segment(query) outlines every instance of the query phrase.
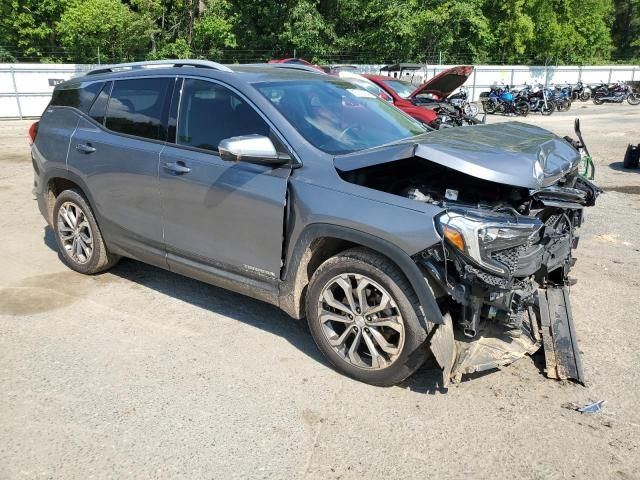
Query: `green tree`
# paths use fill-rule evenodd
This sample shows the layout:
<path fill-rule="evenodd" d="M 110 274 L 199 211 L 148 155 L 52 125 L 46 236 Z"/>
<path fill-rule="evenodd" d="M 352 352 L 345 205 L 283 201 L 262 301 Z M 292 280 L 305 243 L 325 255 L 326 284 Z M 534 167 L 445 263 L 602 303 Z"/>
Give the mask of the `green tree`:
<path fill-rule="evenodd" d="M 56 36 L 56 26 L 64 10 L 68 4 L 68 0 L 1 0 L 0 5 L 0 40 L 11 57 L 16 56 L 34 57 L 43 59 L 54 58 L 59 52 L 59 47 Z M 13 55 L 9 50 L 13 48 Z"/>
<path fill-rule="evenodd" d="M 332 53 L 332 45 L 335 36 L 332 27 L 319 12 L 315 3 L 307 0 L 300 0 L 292 9 L 279 37 L 279 46 L 289 51 L 298 51 L 309 56 L 309 59 L 318 62 L 323 60 L 326 55 Z"/>
<path fill-rule="evenodd" d="M 271 0 L 254 0 L 250 2 L 243 0 L 230 0 L 232 11 L 237 19 L 235 26 L 235 33 L 238 45 L 241 45 L 242 49 L 257 51 L 258 55 L 269 58 L 271 52 L 282 52 L 286 50 L 281 38 L 283 24 L 288 19 L 293 8 L 296 4 L 295 0 L 282 0 L 275 2 Z"/>
<path fill-rule="evenodd" d="M 57 32 L 63 45 L 66 49 L 71 60 L 82 62 L 91 63 L 99 61 L 108 62 L 117 62 L 131 60 L 144 57 L 150 46 L 150 41 L 155 27 L 149 17 L 133 11 L 119 0 L 74 0 L 65 11 L 57 26 Z"/>
<path fill-rule="evenodd" d="M 414 3 L 403 0 L 338 0 L 338 9 L 336 19 L 335 30 L 337 38 L 336 46 L 339 51 L 355 51 L 356 55 L 349 60 L 367 62 L 387 62 L 406 61 L 412 58 L 415 44 L 416 33 L 413 27 L 414 19 Z"/>
<path fill-rule="evenodd" d="M 495 40 L 494 51 L 499 52 L 499 56 L 503 62 L 516 63 L 527 59 L 527 47 L 533 39 L 535 26 L 534 19 L 525 10 L 526 0 L 486 0 L 484 8 L 485 14 L 493 26 Z"/>
<path fill-rule="evenodd" d="M 615 0 L 614 11 L 614 19 L 612 34 L 616 48 L 616 54 L 620 56 L 626 56 L 636 58 L 640 58 L 640 0 Z"/>
<path fill-rule="evenodd" d="M 580 64 L 599 62 L 609 59 L 612 49 L 612 45 L 610 33 L 610 26 L 612 6 L 610 0 L 569 0 L 561 2 L 550 2 L 543 0 L 533 0 L 528 6 L 531 16 L 536 19 L 534 34 L 528 49 L 532 61 L 537 63 Z"/>
<path fill-rule="evenodd" d="M 236 37 L 234 31 L 235 16 L 231 12 L 231 4 L 226 0 L 210 0 L 207 4 L 201 17 L 195 22 L 192 45 L 193 49 L 199 52 L 200 55 L 212 59 L 219 59 L 222 55 L 222 50 L 228 48 L 233 48 L 237 46 Z"/>
<path fill-rule="evenodd" d="M 492 29 L 482 9 L 484 0 L 458 0 L 436 1 L 432 0 L 423 6 L 415 16 L 416 44 L 416 52 L 415 57 L 431 62 L 439 60 L 441 54 L 444 63 L 476 63 L 485 61 L 490 54 L 494 41 Z"/>

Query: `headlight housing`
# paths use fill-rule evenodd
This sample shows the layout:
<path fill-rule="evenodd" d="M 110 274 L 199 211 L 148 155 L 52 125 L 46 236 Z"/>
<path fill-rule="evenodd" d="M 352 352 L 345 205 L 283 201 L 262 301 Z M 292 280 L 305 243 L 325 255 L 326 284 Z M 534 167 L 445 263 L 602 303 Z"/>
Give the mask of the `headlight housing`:
<path fill-rule="evenodd" d="M 535 242 L 539 240 L 543 223 L 537 218 L 507 216 L 481 212 L 464 212 L 448 211 L 437 217 L 437 226 L 442 236 L 456 249 L 489 271 L 505 276 L 509 274 L 509 267 L 493 258 L 492 253 L 513 248 Z"/>

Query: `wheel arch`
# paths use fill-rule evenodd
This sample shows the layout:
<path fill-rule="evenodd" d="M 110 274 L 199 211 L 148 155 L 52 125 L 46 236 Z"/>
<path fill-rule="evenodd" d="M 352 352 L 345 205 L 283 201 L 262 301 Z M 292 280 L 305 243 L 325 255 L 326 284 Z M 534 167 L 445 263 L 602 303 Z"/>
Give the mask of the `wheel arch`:
<path fill-rule="evenodd" d="M 46 192 L 45 191 L 46 207 L 46 219 L 51 226 L 52 223 L 53 208 L 57 197 L 63 190 L 75 189 L 80 191 L 87 201 L 93 212 L 97 216 L 91 196 L 85 182 L 77 175 L 67 170 L 59 169 L 54 169 L 49 172 L 45 178 Z"/>
<path fill-rule="evenodd" d="M 398 247 L 383 239 L 361 231 L 345 227 L 328 224 L 313 224 L 306 227 L 300 235 L 294 248 L 283 269 L 279 304 L 281 309 L 298 320 L 305 317 L 304 309 L 306 292 L 311 277 L 320 264 L 336 254 L 353 247 L 365 247 L 388 258 L 400 269 L 414 290 L 419 300 L 422 311 L 419 317 L 423 327 L 427 328 L 427 321 L 436 324 L 442 324 L 444 320 L 433 293 L 419 268 L 410 256 Z"/>

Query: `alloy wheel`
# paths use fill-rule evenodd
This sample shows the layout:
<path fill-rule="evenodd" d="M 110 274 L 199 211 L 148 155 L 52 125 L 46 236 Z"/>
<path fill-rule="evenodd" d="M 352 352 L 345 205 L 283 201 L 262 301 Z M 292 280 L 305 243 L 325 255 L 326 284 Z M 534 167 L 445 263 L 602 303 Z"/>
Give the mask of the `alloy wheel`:
<path fill-rule="evenodd" d="M 405 339 L 404 321 L 396 302 L 382 286 L 367 276 L 354 273 L 345 273 L 335 277 L 328 282 L 323 289 L 318 302 L 318 316 L 321 328 L 331 348 L 346 362 L 356 367 L 369 370 L 378 370 L 386 368 L 393 364 L 402 351 Z"/>
<path fill-rule="evenodd" d="M 68 256 L 75 262 L 79 264 L 84 264 L 90 261 L 94 250 L 93 235 L 88 219 L 84 212 L 79 206 L 72 202 L 65 202 L 60 207 L 58 212 L 57 221 L 58 233 L 60 241 Z"/>

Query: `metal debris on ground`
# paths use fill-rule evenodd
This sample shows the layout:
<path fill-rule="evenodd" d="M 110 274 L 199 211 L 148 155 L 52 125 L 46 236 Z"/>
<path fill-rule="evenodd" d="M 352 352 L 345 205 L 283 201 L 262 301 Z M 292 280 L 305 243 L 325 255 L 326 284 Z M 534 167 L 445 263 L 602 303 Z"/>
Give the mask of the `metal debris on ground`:
<path fill-rule="evenodd" d="M 597 413 L 601 412 L 604 406 L 608 402 L 605 400 L 600 400 L 600 401 L 589 403 L 581 406 L 575 402 L 567 403 L 562 406 L 568 409 L 577 411 L 581 413 Z"/>

